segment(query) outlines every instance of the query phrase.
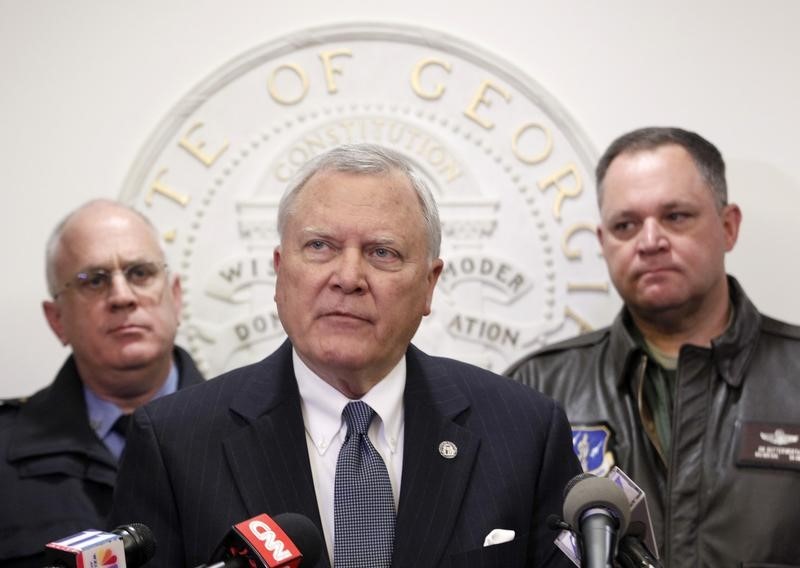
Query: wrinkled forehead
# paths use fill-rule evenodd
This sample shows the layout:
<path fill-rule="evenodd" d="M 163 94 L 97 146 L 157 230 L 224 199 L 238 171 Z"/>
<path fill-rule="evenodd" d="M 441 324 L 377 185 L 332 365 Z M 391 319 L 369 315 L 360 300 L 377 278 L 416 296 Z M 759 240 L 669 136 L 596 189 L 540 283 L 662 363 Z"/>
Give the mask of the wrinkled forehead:
<path fill-rule="evenodd" d="M 662 199 L 707 200 L 715 201 L 714 192 L 691 156 L 682 146 L 674 144 L 665 144 L 655 147 L 629 150 L 621 153 L 610 163 L 601 184 L 598 188 L 600 210 L 604 210 L 609 202 L 614 202 L 655 198 L 657 193 Z"/>
<path fill-rule="evenodd" d="M 381 173 L 357 173 L 328 170 L 319 172 L 309 179 L 297 196 L 294 214 L 303 209 L 327 201 L 343 202 L 354 205 L 362 204 L 369 205 L 380 203 L 395 203 L 410 211 L 417 212 L 422 218 L 423 210 L 419 197 L 405 174 L 398 170 Z"/>
<path fill-rule="evenodd" d="M 154 230 L 136 215 L 123 210 L 105 213 L 79 215 L 72 219 L 65 225 L 56 252 L 56 262 L 60 269 L 80 269 L 92 267 L 117 268 L 139 261 L 164 261 L 164 255 Z"/>

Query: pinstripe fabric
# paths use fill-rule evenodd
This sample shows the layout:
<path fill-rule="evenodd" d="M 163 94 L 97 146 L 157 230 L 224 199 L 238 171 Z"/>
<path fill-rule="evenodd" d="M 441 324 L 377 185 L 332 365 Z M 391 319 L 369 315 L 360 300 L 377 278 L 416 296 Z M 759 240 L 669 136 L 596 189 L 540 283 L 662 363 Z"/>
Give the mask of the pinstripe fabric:
<path fill-rule="evenodd" d="M 559 512 L 564 484 L 579 470 L 565 416 L 552 401 L 519 384 L 466 364 L 427 356 L 411 346 L 407 354 L 407 369 L 404 458 L 392 565 L 396 567 L 570 567 L 570 563 L 552 544 L 555 534 L 546 527 L 547 515 Z M 136 521 L 152 527 L 160 549 L 148 568 L 202 565 L 232 524 L 263 512 L 274 515 L 284 512 L 302 513 L 321 528 L 307 452 L 300 403 L 291 363 L 291 346 L 287 343 L 266 360 L 153 403 L 136 412 L 119 478 L 111 525 Z M 515 541 L 483 549 L 484 537 L 495 528 L 516 530 Z M 457 456 L 448 460 L 437 450 L 443 440 L 457 447 Z M 329 568 L 328 558 L 323 558 L 317 566 Z"/>

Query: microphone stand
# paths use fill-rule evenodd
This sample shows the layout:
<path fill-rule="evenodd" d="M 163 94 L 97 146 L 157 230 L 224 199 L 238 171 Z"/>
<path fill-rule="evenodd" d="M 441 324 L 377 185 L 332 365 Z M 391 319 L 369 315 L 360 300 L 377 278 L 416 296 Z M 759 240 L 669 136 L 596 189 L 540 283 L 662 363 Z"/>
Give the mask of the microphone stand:
<path fill-rule="evenodd" d="M 620 568 L 663 568 L 661 563 L 646 548 L 640 538 L 629 534 L 623 537 L 620 541 L 616 561 Z"/>

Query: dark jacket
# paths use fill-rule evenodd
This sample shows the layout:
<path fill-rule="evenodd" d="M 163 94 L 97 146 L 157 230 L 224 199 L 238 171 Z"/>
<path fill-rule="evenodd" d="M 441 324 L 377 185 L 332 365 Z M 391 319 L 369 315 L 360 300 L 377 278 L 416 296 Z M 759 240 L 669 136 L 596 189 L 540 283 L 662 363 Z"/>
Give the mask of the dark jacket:
<path fill-rule="evenodd" d="M 549 395 L 564 403 L 574 433 L 605 425 L 611 432 L 608 448 L 618 465 L 645 491 L 664 567 L 769 568 L 800 566 L 800 405 L 800 328 L 760 315 L 736 281 L 729 277 L 735 319 L 729 329 L 708 348 L 684 345 L 680 352 L 672 421 L 672 443 L 668 471 L 647 435 L 639 410 L 637 395 L 648 357 L 628 332 L 628 316 L 624 309 L 611 326 L 544 349 L 513 366 L 506 374 Z"/>
<path fill-rule="evenodd" d="M 571 450 L 569 428 L 564 412 L 549 398 L 493 373 L 453 360 L 428 356 L 411 346 L 407 352 L 404 403 L 404 449 L 393 561 L 395 568 L 570 567 L 570 561 L 552 544 L 556 533 L 548 528 L 546 518 L 560 509 L 564 484 L 581 470 Z M 321 528 L 297 384 L 293 370 L 291 345 L 288 341 L 265 360 L 236 370 L 195 388 L 152 402 L 135 413 L 120 473 L 110 520 L 136 519 L 153 529 L 159 547 L 150 566 L 160 568 L 195 566 L 206 561 L 232 525 L 263 512 L 273 516 L 285 512 L 301 513 Z M 484 548 L 484 539 L 494 529 L 516 530 L 514 540 Z M 330 566 L 325 551 L 316 567 Z M 455 453 L 444 455 L 442 443 L 448 443 Z"/>
<path fill-rule="evenodd" d="M 72 355 L 60 370 L 54 382 L 25 401 L 8 401 L 0 407 L 0 565 L 5 568 L 40 567 L 44 565 L 44 544 L 86 529 L 104 529 L 110 508 L 117 470 L 117 460 L 90 427 L 80 379 Z M 179 388 L 203 382 L 203 378 L 188 353 L 176 347 L 175 359 L 179 375 Z"/>

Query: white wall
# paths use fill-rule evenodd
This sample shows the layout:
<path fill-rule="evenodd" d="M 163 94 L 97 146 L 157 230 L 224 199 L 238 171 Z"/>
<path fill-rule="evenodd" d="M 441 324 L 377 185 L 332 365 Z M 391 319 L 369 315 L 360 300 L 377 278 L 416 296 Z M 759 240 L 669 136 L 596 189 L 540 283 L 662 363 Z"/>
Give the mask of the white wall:
<path fill-rule="evenodd" d="M 697 130 L 721 147 L 728 163 L 731 198 L 744 208 L 744 224 L 738 245 L 728 263 L 762 311 L 791 321 L 800 322 L 800 301 L 795 290 L 800 279 L 800 261 L 793 248 L 800 240 L 800 176 L 797 172 L 800 87 L 798 74 L 800 3 L 795 0 L 776 0 L 766 3 L 737 0 L 680 0 L 662 4 L 623 0 L 597 2 L 501 0 L 459 3 L 418 0 L 364 2 L 360 0 L 225 1 L 0 0 L 0 192 L 0 238 L 4 271 L 0 280 L 0 397 L 27 394 L 51 381 L 66 353 L 47 327 L 39 306 L 46 293 L 43 272 L 43 247 L 50 229 L 67 210 L 94 196 L 114 197 L 140 148 L 176 101 L 220 65 L 256 45 L 308 27 L 342 22 L 377 21 L 416 24 L 464 38 L 520 68 L 561 102 L 599 153 L 616 135 L 638 126 L 674 124 Z"/>

